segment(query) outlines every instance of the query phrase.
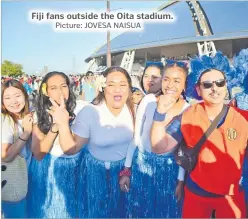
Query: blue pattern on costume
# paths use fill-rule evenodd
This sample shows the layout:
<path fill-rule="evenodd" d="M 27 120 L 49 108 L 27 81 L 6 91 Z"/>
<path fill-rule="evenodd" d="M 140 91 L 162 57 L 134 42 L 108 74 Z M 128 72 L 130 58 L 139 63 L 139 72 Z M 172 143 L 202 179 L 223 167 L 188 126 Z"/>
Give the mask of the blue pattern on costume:
<path fill-rule="evenodd" d="M 27 216 L 26 208 L 27 204 L 26 202 L 26 198 L 23 199 L 23 200 L 16 202 L 14 202 L 2 201 L 2 209 L 4 217 L 5 218 L 26 218 Z"/>
<path fill-rule="evenodd" d="M 246 202 L 248 203 L 248 156 L 245 156 L 243 168 L 243 176 L 242 185 L 245 191 Z M 244 92 L 240 93 L 239 93 L 235 96 L 238 108 L 242 109 L 243 110 L 248 110 L 248 94 Z"/>
<path fill-rule="evenodd" d="M 129 217 L 138 218 L 180 218 L 182 210 L 182 203 L 178 203 L 175 196 L 175 191 L 177 183 L 177 179 L 179 167 L 175 162 L 174 155 L 170 153 L 163 155 L 157 155 L 153 153 L 146 152 L 142 152 L 137 149 L 135 152 L 133 160 L 132 171 L 129 199 Z"/>
<path fill-rule="evenodd" d="M 237 104 L 237 107 L 244 110 L 248 110 L 248 94 L 247 94 L 244 92 L 240 93 L 239 93 L 235 96 Z"/>
<path fill-rule="evenodd" d="M 37 161 L 33 156 L 29 169 L 29 179 L 27 200 L 28 212 L 28 218 L 74 218 L 78 217 L 78 205 L 77 201 L 78 187 L 78 166 L 80 157 L 79 154 L 69 158 L 61 157 L 57 157 L 52 155 L 48 153 L 41 161 Z"/>
<path fill-rule="evenodd" d="M 247 204 L 248 202 L 248 155 L 247 155 L 244 160 L 243 170 L 243 174 L 242 185 L 244 189 L 245 193 L 245 199 Z"/>
<path fill-rule="evenodd" d="M 105 162 L 97 159 L 91 155 L 89 151 L 85 152 L 85 156 L 80 165 L 79 184 L 80 184 L 79 191 L 79 217 L 96 218 L 122 218 L 126 217 L 126 194 L 120 190 L 119 181 L 119 172 L 123 169 L 124 165 L 124 159 L 119 161 L 110 162 L 110 168 L 106 170 Z"/>

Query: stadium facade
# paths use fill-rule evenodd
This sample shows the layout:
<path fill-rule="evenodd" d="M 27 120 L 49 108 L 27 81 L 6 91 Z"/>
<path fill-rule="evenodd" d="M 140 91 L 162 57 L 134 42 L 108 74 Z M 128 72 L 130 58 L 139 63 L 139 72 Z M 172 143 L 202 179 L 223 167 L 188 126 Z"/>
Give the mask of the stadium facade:
<path fill-rule="evenodd" d="M 142 32 L 126 32 L 118 36 L 111 41 L 111 49 L 112 65 L 122 66 L 126 69 L 133 75 L 140 74 L 140 70 L 147 60 L 159 61 L 164 58 L 172 58 L 180 60 L 187 60 L 191 57 L 197 54 L 205 54 L 210 55 L 218 50 L 221 51 L 231 59 L 235 53 L 239 52 L 243 48 L 248 48 L 248 1 L 207 1 L 172 1 L 161 6 L 157 11 L 164 12 L 171 12 L 176 15 L 176 19 L 173 23 L 161 22 L 152 22 L 146 23 Z M 107 45 L 105 44 L 93 54 L 85 60 L 88 64 L 88 69 L 94 72 L 102 72 L 106 67 L 106 63 Z"/>

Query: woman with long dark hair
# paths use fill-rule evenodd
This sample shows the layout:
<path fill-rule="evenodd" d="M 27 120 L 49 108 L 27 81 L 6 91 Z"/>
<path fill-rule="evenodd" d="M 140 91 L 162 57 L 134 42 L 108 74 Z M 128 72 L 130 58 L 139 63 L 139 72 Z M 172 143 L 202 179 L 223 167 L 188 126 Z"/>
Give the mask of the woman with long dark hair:
<path fill-rule="evenodd" d="M 59 140 L 60 132 L 51 114 L 54 110 L 53 104 L 55 103 L 67 111 L 70 117 L 67 125 L 70 126 L 75 116 L 74 114 L 76 106 L 76 99 L 71 87 L 69 85 L 69 80 L 68 76 L 61 72 L 54 71 L 47 74 L 42 80 L 37 100 L 37 107 L 36 111 L 37 115 L 37 121 L 35 121 L 32 138 L 32 150 L 34 157 L 31 162 L 29 174 L 28 208 L 28 216 L 32 218 L 73 218 L 77 217 L 77 186 L 76 188 L 78 174 L 79 152 L 72 156 L 64 154 Z"/>
<path fill-rule="evenodd" d="M 33 122 L 32 113 L 29 113 L 29 105 L 27 92 L 20 82 L 12 79 L 2 84 L 2 92 L 1 97 L 2 101 L 1 105 L 2 119 L 2 152 L 1 156 L 2 160 L 2 201 L 2 209 L 5 218 L 23 218 L 27 217 L 26 212 L 26 202 L 27 180 L 27 167 L 31 158 L 30 145 L 30 141 L 29 141 L 32 131 Z"/>
<path fill-rule="evenodd" d="M 126 185 L 126 189 L 122 190 L 128 192 L 130 188 L 129 212 L 131 217 L 140 218 L 154 217 L 165 218 L 181 218 L 181 204 L 183 189 L 185 171 L 181 168 L 179 173 L 179 167 L 175 161 L 172 153 L 168 153 L 156 155 L 152 150 L 150 135 L 154 114 L 161 95 L 156 95 L 151 93 L 145 96 L 138 107 L 135 124 L 135 145 L 137 145 L 133 160 L 132 169 L 132 176 L 124 175 L 120 178 L 120 185 Z M 163 123 L 168 123 L 177 115 L 190 105 L 181 97 L 185 89 L 187 74 L 188 76 L 188 69 L 185 62 L 176 62 L 171 60 L 167 60 L 167 64 L 162 72 L 162 94 L 172 96 L 176 98 L 177 102 L 171 105 L 170 113 L 163 119 Z M 128 163 L 125 169 L 130 168 L 132 163 Z M 126 160 L 132 160 L 130 157 Z M 131 152 L 127 155 L 130 156 Z"/>
<path fill-rule="evenodd" d="M 79 193 L 79 200 L 82 204 L 79 209 L 79 217 L 100 218 L 113 217 L 117 218 L 126 216 L 126 206 L 125 193 L 122 193 L 118 185 L 119 172 L 124 166 L 127 150 L 133 139 L 134 129 L 134 109 L 132 101 L 131 83 L 131 79 L 127 71 L 120 67 L 109 67 L 96 82 L 97 87 L 99 91 L 98 96 L 93 100 L 92 104 L 85 106 L 77 116 L 75 122 L 72 126 L 72 136 L 68 126 L 69 115 L 66 111 L 55 105 L 56 109 L 53 114 L 60 133 L 61 131 L 60 140 L 63 151 L 68 154 L 74 154 L 81 150 L 87 144 L 85 156 L 81 163 L 80 180 L 79 182 L 81 190 Z"/>

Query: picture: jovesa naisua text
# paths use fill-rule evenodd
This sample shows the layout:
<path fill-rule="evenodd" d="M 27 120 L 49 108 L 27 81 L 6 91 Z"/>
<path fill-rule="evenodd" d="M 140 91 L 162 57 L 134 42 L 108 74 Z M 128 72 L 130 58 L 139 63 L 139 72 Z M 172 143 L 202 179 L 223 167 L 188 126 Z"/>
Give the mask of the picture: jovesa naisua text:
<path fill-rule="evenodd" d="M 129 28 L 138 29 L 142 29 L 142 25 L 141 22 L 122 22 L 118 21 L 120 22 L 87 22 L 79 24 L 64 22 L 56 22 L 55 24 L 55 28 L 58 29 L 68 28 L 79 29 L 131 29 Z"/>

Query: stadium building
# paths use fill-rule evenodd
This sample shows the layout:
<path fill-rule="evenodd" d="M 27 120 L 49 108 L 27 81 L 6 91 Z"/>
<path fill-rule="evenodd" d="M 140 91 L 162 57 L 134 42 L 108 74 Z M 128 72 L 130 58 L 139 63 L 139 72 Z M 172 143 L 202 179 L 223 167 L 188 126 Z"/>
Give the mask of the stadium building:
<path fill-rule="evenodd" d="M 210 55 L 218 50 L 221 51 L 231 59 L 238 52 L 243 48 L 248 48 L 248 2 L 242 1 L 221 1 L 217 2 L 209 1 L 172 1 L 161 6 L 158 11 L 166 13 L 171 12 L 176 15 L 176 19 L 173 23 L 163 22 L 150 22 L 145 24 L 142 32 L 125 32 L 115 38 L 111 41 L 111 50 L 112 64 L 126 68 L 132 75 L 139 75 L 141 72 L 141 68 L 147 60 L 159 61 L 165 58 L 171 58 L 179 60 L 188 60 L 192 57 L 197 54 L 201 55 L 205 54 Z M 88 70 L 95 72 L 102 72 L 106 67 L 106 63 L 107 45 L 105 44 L 93 54 L 85 60 L 88 64 Z"/>

